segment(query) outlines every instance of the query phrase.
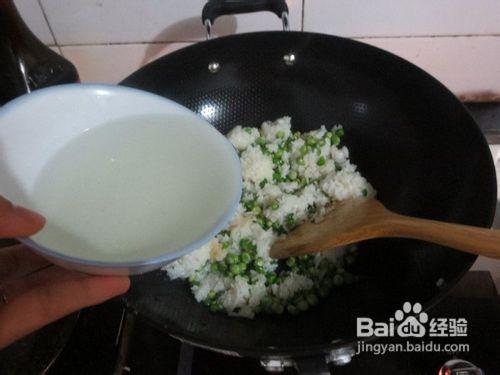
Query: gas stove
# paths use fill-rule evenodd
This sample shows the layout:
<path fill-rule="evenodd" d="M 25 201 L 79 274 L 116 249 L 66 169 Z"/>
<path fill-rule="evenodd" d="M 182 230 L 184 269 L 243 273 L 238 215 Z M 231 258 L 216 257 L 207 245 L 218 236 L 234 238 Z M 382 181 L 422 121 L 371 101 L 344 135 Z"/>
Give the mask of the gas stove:
<path fill-rule="evenodd" d="M 447 361 L 458 358 L 478 366 L 487 374 L 500 374 L 500 299 L 491 276 L 488 272 L 470 271 L 444 299 L 429 312 L 429 318 L 443 316 L 458 316 L 466 318 L 469 323 L 468 337 L 461 341 L 469 344 L 469 353 L 388 353 L 381 355 L 362 353 L 351 358 L 347 356 L 345 366 L 335 366 L 332 361 L 328 370 L 319 363 L 303 361 L 299 364 L 283 361 L 262 361 L 255 359 L 234 357 L 191 346 L 167 335 L 149 324 L 140 317 L 126 311 L 120 299 L 116 299 L 101 305 L 83 310 L 43 329 L 0 352 L 0 375 L 44 373 L 48 375 L 71 374 L 146 374 L 150 375 L 161 374 L 191 375 L 212 374 L 264 374 L 268 371 L 279 371 L 285 374 L 299 373 L 296 366 L 300 366 L 301 373 L 368 374 L 438 374 L 441 367 Z M 492 148 L 493 153 L 497 152 L 500 161 L 500 104 L 470 104 L 469 108 L 484 132 Z M 497 211 L 495 226 L 500 228 L 500 216 Z M 463 368 L 468 365 L 462 362 L 459 367 Z"/>

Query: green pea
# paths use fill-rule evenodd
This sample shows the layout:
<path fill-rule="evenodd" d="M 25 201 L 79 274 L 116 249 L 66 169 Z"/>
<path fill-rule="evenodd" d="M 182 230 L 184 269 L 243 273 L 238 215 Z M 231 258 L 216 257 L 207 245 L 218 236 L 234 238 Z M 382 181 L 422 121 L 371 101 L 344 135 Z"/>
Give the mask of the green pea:
<path fill-rule="evenodd" d="M 344 260 L 347 265 L 351 265 L 355 262 L 355 258 L 354 256 L 349 254 L 345 256 Z"/>
<path fill-rule="evenodd" d="M 307 301 L 303 299 L 300 299 L 297 304 L 297 308 L 302 311 L 307 311 L 309 309 L 309 305 Z"/>
<path fill-rule="evenodd" d="M 340 128 L 336 130 L 335 134 L 339 137 L 345 136 L 344 135 L 344 129 L 342 128 Z"/>
<path fill-rule="evenodd" d="M 253 244 L 251 240 L 247 238 L 242 238 L 239 243 L 239 247 L 243 250 L 251 251 L 255 251 L 257 247 L 255 246 L 257 245 Z"/>
<path fill-rule="evenodd" d="M 256 142 L 257 144 L 262 146 L 266 144 L 266 142 L 265 138 L 261 137 L 258 137 L 256 140 Z"/>
<path fill-rule="evenodd" d="M 322 282 L 325 287 L 327 288 L 331 288 L 333 285 L 333 280 L 329 277 L 325 277 Z"/>
<path fill-rule="evenodd" d="M 326 161 L 324 157 L 325 156 L 322 156 L 318 158 L 316 163 L 318 166 L 322 166 L 325 165 Z"/>
<path fill-rule="evenodd" d="M 219 272 L 223 273 L 221 274 L 226 274 L 227 272 L 228 267 L 226 263 L 222 262 L 219 262 L 218 264 L 218 268 Z"/>
<path fill-rule="evenodd" d="M 338 274 L 334 276 L 333 281 L 333 282 L 335 286 L 341 286 L 344 282 L 344 277 L 342 275 Z"/>
<path fill-rule="evenodd" d="M 298 158 L 296 162 L 297 162 L 297 164 L 302 166 L 305 165 L 305 160 L 301 157 L 299 158 Z"/>
<path fill-rule="evenodd" d="M 282 314 L 284 312 L 284 308 L 283 305 L 277 302 L 276 302 L 271 305 L 272 311 L 276 314 Z"/>
<path fill-rule="evenodd" d="M 210 267 L 210 271 L 216 273 L 214 272 L 219 272 L 219 267 L 217 263 L 215 262 L 213 263 L 211 263 Z"/>
<path fill-rule="evenodd" d="M 296 131 L 293 135 L 295 139 L 299 139 L 301 135 L 301 133 L 297 131 L 297 133 Z"/>
<path fill-rule="evenodd" d="M 229 248 L 231 243 L 229 242 L 231 241 L 226 241 L 222 242 L 222 249 L 226 249 Z"/>
<path fill-rule="evenodd" d="M 283 164 L 283 160 L 279 157 L 275 155 L 276 156 L 273 156 L 272 160 L 273 164 L 277 165 L 281 165 Z"/>
<path fill-rule="evenodd" d="M 324 286 L 320 287 L 318 291 L 319 295 L 323 298 L 328 296 L 329 294 L 329 288 L 328 288 Z"/>
<path fill-rule="evenodd" d="M 323 147 L 326 143 L 327 142 L 323 139 L 321 139 L 318 144 L 319 144 L 319 146 Z"/>
<path fill-rule="evenodd" d="M 270 206 L 273 211 L 274 209 L 274 211 L 278 209 L 279 208 L 279 204 L 276 200 L 275 202 L 273 202 L 271 206 Z"/>
<path fill-rule="evenodd" d="M 293 181 L 297 179 L 298 175 L 296 171 L 293 170 L 289 172 L 288 177 L 289 180 Z"/>
<path fill-rule="evenodd" d="M 325 137 L 327 138 L 331 138 L 333 134 L 331 131 L 329 131 L 325 133 Z"/>
<path fill-rule="evenodd" d="M 234 264 L 238 262 L 238 256 L 236 254 L 230 253 L 229 255 L 228 253 L 225 259 L 227 264 L 228 263 L 230 265 Z"/>
<path fill-rule="evenodd" d="M 282 181 L 282 177 L 280 173 L 278 172 L 274 172 L 273 175 L 273 180 L 277 181 L 275 182 L 280 182 Z"/>
<path fill-rule="evenodd" d="M 249 134 L 253 133 L 252 132 L 252 128 L 248 127 L 244 127 L 243 129 L 245 129 L 243 130 Z"/>
<path fill-rule="evenodd" d="M 261 213 L 262 211 L 261 207 L 257 205 L 255 205 L 252 210 L 252 212 L 256 214 L 257 215 Z"/>
<path fill-rule="evenodd" d="M 313 136 L 309 136 L 306 141 L 306 144 L 310 146 L 315 146 L 317 142 L 316 138 Z"/>
<path fill-rule="evenodd" d="M 313 293 L 310 293 L 306 295 L 306 299 L 308 303 L 310 306 L 314 306 L 317 305 L 318 301 L 318 297 Z"/>
<path fill-rule="evenodd" d="M 331 138 L 331 140 L 332 144 L 336 146 L 340 143 L 340 139 L 338 135 L 337 134 L 333 134 Z"/>
<path fill-rule="evenodd" d="M 354 282 L 354 278 L 352 274 L 347 272 L 345 273 L 344 274 L 344 280 L 345 284 L 349 284 L 348 285 L 353 283 Z"/>
<path fill-rule="evenodd" d="M 279 157 L 280 159 L 283 156 L 284 150 L 280 148 L 275 152 L 275 156 Z"/>
<path fill-rule="evenodd" d="M 216 292 L 212 290 L 207 294 L 209 295 L 207 295 L 209 299 L 214 299 L 216 296 Z"/>
<path fill-rule="evenodd" d="M 264 270 L 263 266 L 254 266 L 255 271 L 261 274 L 264 274 L 265 272 L 265 268 Z"/>
<path fill-rule="evenodd" d="M 285 132 L 281 130 L 279 131 L 277 131 L 276 134 L 276 138 L 284 138 L 285 134 Z"/>
<path fill-rule="evenodd" d="M 290 313 L 292 315 L 298 315 L 299 313 L 299 311 L 297 307 L 291 304 L 289 304 L 288 306 L 287 304 L 287 309 L 288 313 Z"/>
<path fill-rule="evenodd" d="M 230 266 L 230 270 L 231 274 L 236 275 L 240 274 L 242 272 L 242 268 L 241 268 L 240 264 L 236 263 L 238 264 L 233 264 Z"/>
<path fill-rule="evenodd" d="M 307 145 L 302 145 L 299 149 L 300 154 L 303 155 L 307 154 L 308 150 L 308 149 Z"/>
<path fill-rule="evenodd" d="M 211 304 L 210 307 L 210 311 L 214 313 L 217 312 L 222 311 L 223 307 L 218 303 L 214 303 L 216 304 Z"/>
<path fill-rule="evenodd" d="M 259 257 L 254 260 L 254 265 L 257 267 L 263 267 L 264 265 L 264 260 L 261 258 Z"/>
<path fill-rule="evenodd" d="M 188 280 L 190 284 L 195 285 L 199 285 L 200 283 L 198 279 L 197 280 L 196 276 L 192 275 L 193 276 L 190 276 Z"/>
<path fill-rule="evenodd" d="M 278 278 L 278 277 L 275 272 L 270 272 L 266 274 L 266 278 L 269 284 L 271 285 L 276 283 Z"/>
<path fill-rule="evenodd" d="M 296 260 L 295 257 L 292 257 L 288 258 L 286 262 L 287 266 L 292 267 L 296 264 Z"/>
<path fill-rule="evenodd" d="M 249 264 L 250 263 L 252 259 L 250 254 L 246 252 L 244 252 L 240 254 L 240 261 L 245 264 Z"/>
<path fill-rule="evenodd" d="M 265 230 L 269 229 L 269 224 L 267 218 L 266 218 L 262 216 L 258 216 L 260 217 L 256 218 L 256 222 Z"/>

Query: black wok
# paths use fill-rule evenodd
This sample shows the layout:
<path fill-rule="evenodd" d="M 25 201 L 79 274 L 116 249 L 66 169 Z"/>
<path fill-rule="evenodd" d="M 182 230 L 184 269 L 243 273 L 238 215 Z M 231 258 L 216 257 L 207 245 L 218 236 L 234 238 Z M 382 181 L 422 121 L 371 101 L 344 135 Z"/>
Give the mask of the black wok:
<path fill-rule="evenodd" d="M 234 125 L 258 126 L 264 121 L 290 114 L 294 130 L 307 131 L 326 125 L 344 124 L 345 142 L 351 153 L 351 159 L 377 190 L 379 199 L 390 209 L 407 215 L 486 227 L 491 226 L 496 202 L 496 178 L 489 149 L 479 129 L 461 103 L 437 80 L 410 63 L 385 51 L 351 40 L 327 35 L 299 32 L 261 32 L 225 37 L 196 44 L 159 59 L 129 76 L 122 84 L 150 91 L 174 100 L 207 118 L 220 132 L 227 133 Z M 135 278 L 130 292 L 126 298 L 129 307 L 172 335 L 200 346 L 256 357 L 279 355 L 296 356 L 313 355 L 356 342 L 356 316 L 366 316 L 385 321 L 406 301 L 421 302 L 427 310 L 467 271 L 476 258 L 472 255 L 423 242 L 393 239 L 361 243 L 359 260 L 352 270 L 361 276 L 359 283 L 336 290 L 316 307 L 299 316 L 260 316 L 253 320 L 230 318 L 222 314 L 213 314 L 203 305 L 196 303 L 185 281 L 171 281 L 160 271 Z"/>

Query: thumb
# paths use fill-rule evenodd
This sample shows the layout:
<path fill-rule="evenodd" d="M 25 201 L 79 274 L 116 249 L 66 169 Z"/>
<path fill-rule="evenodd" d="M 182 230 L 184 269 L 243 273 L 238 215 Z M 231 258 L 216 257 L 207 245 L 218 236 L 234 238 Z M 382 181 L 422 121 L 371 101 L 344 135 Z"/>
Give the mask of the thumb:
<path fill-rule="evenodd" d="M 40 215 L 23 207 L 15 206 L 9 201 L 0 196 L 0 238 L 4 238 L 25 237 L 33 234 L 39 231 L 45 223 L 45 219 Z"/>

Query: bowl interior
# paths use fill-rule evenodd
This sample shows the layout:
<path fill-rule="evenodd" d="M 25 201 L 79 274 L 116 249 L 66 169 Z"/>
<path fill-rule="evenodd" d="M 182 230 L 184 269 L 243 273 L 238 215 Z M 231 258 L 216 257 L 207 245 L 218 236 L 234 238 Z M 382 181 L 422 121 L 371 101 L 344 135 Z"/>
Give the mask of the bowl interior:
<path fill-rule="evenodd" d="M 202 245 L 226 225 L 235 211 L 241 192 L 241 172 L 237 154 L 229 142 L 205 120 L 172 101 L 134 89 L 101 85 L 65 85 L 38 91 L 14 100 L 0 110 L 0 194 L 17 204 L 38 211 L 48 219 L 43 231 L 31 238 L 41 251 L 63 254 L 71 258 L 116 264 L 172 260 Z M 127 172 L 120 174 L 120 179 L 106 191 L 98 189 L 116 172 L 117 168 L 126 168 Z M 122 164 L 109 170 L 103 169 L 103 164 L 113 161 L 116 155 Z M 162 192 L 174 191 L 178 197 L 184 185 L 191 188 L 178 198 L 171 195 L 162 196 Z M 85 170 L 81 165 L 93 159 L 89 177 L 85 181 Z M 75 186 L 67 183 L 72 169 L 74 177 L 81 180 Z M 112 198 L 116 206 L 99 215 L 100 208 L 109 206 Z M 106 160 L 100 160 L 95 153 L 106 150 Z M 91 189 L 98 190 L 98 196 L 88 196 Z M 97 169 L 102 169 L 99 181 L 94 176 Z M 90 212 L 89 206 L 95 203 L 97 208 Z M 126 137 L 122 133 L 127 126 L 129 130 Z M 66 162 L 66 169 L 58 167 Z M 94 138 L 89 144 L 89 133 Z"/>

